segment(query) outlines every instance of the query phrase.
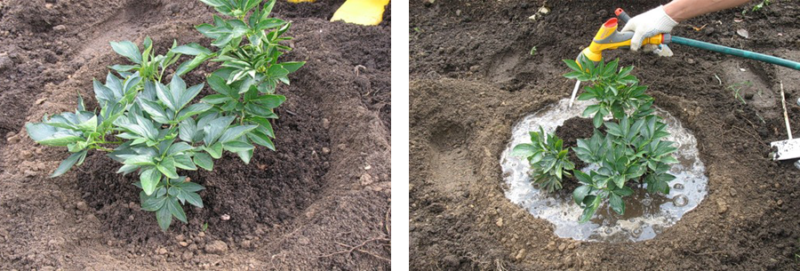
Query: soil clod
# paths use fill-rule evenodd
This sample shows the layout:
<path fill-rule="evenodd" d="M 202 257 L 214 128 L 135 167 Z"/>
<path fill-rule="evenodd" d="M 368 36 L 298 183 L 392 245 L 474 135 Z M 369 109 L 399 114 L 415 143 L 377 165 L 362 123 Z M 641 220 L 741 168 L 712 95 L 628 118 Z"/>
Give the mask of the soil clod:
<path fill-rule="evenodd" d="M 451 268 L 455 268 L 459 267 L 460 263 L 460 259 L 455 255 L 448 255 L 443 258 L 442 261 L 445 266 Z"/>
<path fill-rule="evenodd" d="M 224 242 L 219 240 L 215 240 L 205 246 L 205 250 L 207 253 L 221 255 L 225 254 L 228 250 L 228 245 Z"/>
<path fill-rule="evenodd" d="M 89 210 L 88 206 L 85 201 L 80 201 L 76 204 L 76 208 L 81 211 L 84 212 L 88 211 Z"/>
<path fill-rule="evenodd" d="M 717 209 L 719 214 L 723 214 L 728 211 L 728 206 L 727 204 L 724 200 L 720 199 L 718 199 L 717 202 Z"/>

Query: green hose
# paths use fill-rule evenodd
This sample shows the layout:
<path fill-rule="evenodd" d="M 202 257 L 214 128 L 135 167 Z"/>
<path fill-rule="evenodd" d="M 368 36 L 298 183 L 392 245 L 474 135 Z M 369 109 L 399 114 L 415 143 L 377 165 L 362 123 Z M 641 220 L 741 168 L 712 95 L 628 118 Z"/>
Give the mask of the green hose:
<path fill-rule="evenodd" d="M 696 40 L 675 36 L 671 36 L 671 43 L 675 43 L 712 51 L 751 59 L 779 65 L 797 70 L 800 70 L 800 63 L 772 56 L 744 50 L 729 47 Z"/>

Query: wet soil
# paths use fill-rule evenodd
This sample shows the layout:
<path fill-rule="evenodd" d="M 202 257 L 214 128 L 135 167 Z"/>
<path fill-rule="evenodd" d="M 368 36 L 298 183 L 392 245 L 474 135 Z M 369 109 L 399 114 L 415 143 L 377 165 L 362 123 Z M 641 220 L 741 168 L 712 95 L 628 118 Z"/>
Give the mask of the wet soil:
<path fill-rule="evenodd" d="M 506 145 L 513 124 L 525 116 L 570 95 L 574 82 L 560 76 L 568 71 L 560 59 L 573 59 L 618 6 L 636 15 L 662 3 L 657 1 L 602 1 L 546 1 L 551 12 L 536 21 L 528 20 L 545 1 L 461 1 L 411 2 L 411 95 L 410 250 L 413 270 L 550 270 L 559 269 L 658 270 L 697 269 L 738 270 L 795 270 L 798 266 L 794 256 L 800 249 L 800 214 L 794 211 L 800 207 L 800 171 L 793 166 L 794 161 L 778 162 L 768 160 L 769 142 L 786 139 L 780 103 L 779 84 L 784 83 L 790 120 L 795 132 L 800 126 L 800 107 L 794 102 L 800 95 L 800 74 L 793 70 L 677 45 L 672 46 L 676 56 L 669 58 L 619 51 L 604 53 L 607 59 L 620 57 L 622 65 L 636 65 L 635 73 L 656 100 L 656 105 L 674 115 L 696 136 L 701 157 L 707 168 L 709 191 L 707 198 L 695 209 L 655 238 L 644 242 L 611 244 L 557 238 L 548 222 L 538 219 L 505 198 L 499 158 Z M 776 1 L 758 12 L 739 8 L 691 19 L 674 30 L 674 35 L 800 60 L 800 5 L 792 1 Z M 730 86 L 750 80 L 752 85 L 745 92 L 746 105 L 736 98 Z M 750 31 L 748 40 L 735 34 L 739 28 Z M 534 55 L 529 54 L 533 45 L 538 49 Z"/>
<path fill-rule="evenodd" d="M 594 132 L 594 128 L 592 120 L 588 118 L 575 117 L 564 121 L 563 125 L 556 128 L 555 135 L 563 140 L 563 147 L 570 150 L 569 153 L 569 160 L 574 163 L 576 169 L 581 169 L 587 166 L 587 164 L 577 157 L 576 153 L 571 150 L 577 146 L 577 139 L 587 139 L 591 138 Z M 573 176 L 565 179 L 562 185 L 563 190 L 570 196 L 572 191 L 579 186 L 578 180 Z M 605 128 L 602 125 L 600 129 Z"/>
<path fill-rule="evenodd" d="M 206 208 L 185 207 L 189 224 L 177 222 L 165 233 L 158 228 L 153 214 L 140 209 L 135 177 L 115 174 L 120 165 L 99 152 L 89 155 L 83 165 L 56 179 L 47 177 L 67 155 L 64 149 L 39 146 L 29 139 L 23 128 L 24 122 L 41 120 L 42 115 L 74 110 L 77 91 L 83 95 L 89 108 L 96 107 L 90 79 L 105 77 L 107 66 L 124 61 L 112 51 L 107 42 L 129 39 L 138 44 L 149 35 L 162 53 L 174 38 L 180 43 L 199 42 L 209 47 L 209 41 L 194 30 L 194 25 L 210 21 L 214 11 L 198 1 L 95 1 L 42 0 L 36 1 L 0 1 L 0 132 L 3 136 L 0 145 L 0 217 L 0 269 L 39 270 L 166 270 L 184 269 L 265 270 L 270 269 L 389 270 L 390 200 L 390 26 L 365 27 L 327 21 L 342 1 L 295 4 L 278 1 L 273 15 L 293 22 L 290 32 L 292 52 L 283 57 L 284 61 L 308 61 L 304 67 L 290 76 L 292 83 L 277 90 L 288 99 L 277 111 L 281 118 L 274 122 L 277 152 L 258 147 L 248 166 L 229 153 L 215 163 L 214 171 L 182 172 L 207 188 L 200 193 Z M 188 84 L 199 84 L 215 65 L 204 66 L 184 77 Z M 349 248 L 364 243 L 357 251 Z"/>

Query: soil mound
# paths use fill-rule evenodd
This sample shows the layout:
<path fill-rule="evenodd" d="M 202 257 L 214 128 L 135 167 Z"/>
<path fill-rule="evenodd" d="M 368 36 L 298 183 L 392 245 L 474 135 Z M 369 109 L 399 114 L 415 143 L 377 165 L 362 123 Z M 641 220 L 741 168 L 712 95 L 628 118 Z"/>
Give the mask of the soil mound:
<path fill-rule="evenodd" d="M 5 218 L 0 228 L 0 269 L 128 270 L 173 269 L 279 270 L 292 269 L 389 269 L 388 231 L 390 196 L 390 26 L 366 27 L 326 21 L 342 1 L 293 4 L 278 0 L 272 14 L 293 23 L 288 35 L 296 38 L 287 44 L 294 49 L 282 59 L 308 62 L 303 68 L 290 76 L 293 84 L 278 89 L 288 99 L 277 111 L 275 151 L 258 148 L 249 165 L 228 154 L 214 164 L 215 171 L 181 172 L 207 188 L 200 193 L 206 208 L 186 208 L 189 224 L 177 222 L 166 232 L 160 232 L 153 214 L 140 209 L 135 177 L 115 174 L 120 165 L 99 153 L 90 155 L 82 166 L 57 179 L 46 178 L 67 155 L 65 150 L 34 145 L 22 128 L 26 121 L 37 121 L 45 114 L 74 110 L 77 91 L 83 95 L 89 108 L 96 107 L 90 79 L 105 77 L 107 66 L 125 61 L 111 50 L 108 41 L 132 40 L 139 45 L 146 35 L 153 38 L 160 53 L 176 39 L 180 43 L 199 42 L 208 48 L 210 41 L 194 30 L 194 25 L 210 22 L 215 11 L 198 1 L 84 1 L 52 0 L 22 1 L 12 0 L 0 6 L 0 109 L 0 131 L 4 135 L 0 145 L 0 216 Z M 206 75 L 216 68 L 214 63 L 184 76 L 188 85 L 203 82 Z M 359 244 L 373 240 L 353 253 L 339 253 Z"/>

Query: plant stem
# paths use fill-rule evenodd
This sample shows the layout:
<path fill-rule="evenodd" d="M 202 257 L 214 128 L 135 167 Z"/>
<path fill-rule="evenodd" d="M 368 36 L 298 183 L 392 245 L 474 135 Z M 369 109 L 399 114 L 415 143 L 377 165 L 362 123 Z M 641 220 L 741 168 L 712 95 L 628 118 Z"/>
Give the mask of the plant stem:
<path fill-rule="evenodd" d="M 106 141 L 98 141 L 94 143 L 101 144 L 121 144 L 124 142 L 120 141 L 110 141 L 112 142 Z"/>
<path fill-rule="evenodd" d="M 109 152 L 113 152 L 113 149 L 105 148 L 107 147 L 97 146 L 92 146 L 89 148 L 96 149 L 102 151 Z"/>

